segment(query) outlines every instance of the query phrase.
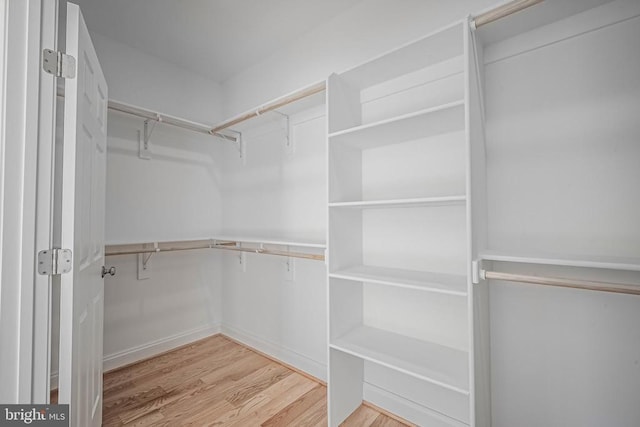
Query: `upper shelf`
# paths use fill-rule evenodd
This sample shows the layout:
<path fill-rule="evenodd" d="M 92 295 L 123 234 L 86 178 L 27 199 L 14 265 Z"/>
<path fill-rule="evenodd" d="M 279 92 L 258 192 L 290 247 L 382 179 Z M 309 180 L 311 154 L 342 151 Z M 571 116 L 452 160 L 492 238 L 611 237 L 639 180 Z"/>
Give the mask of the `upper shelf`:
<path fill-rule="evenodd" d="M 323 242 L 316 242 L 305 240 L 281 239 L 273 238 L 255 237 L 247 236 L 249 237 L 227 236 L 219 236 L 214 239 L 221 241 L 232 241 L 240 243 L 246 243 L 270 245 L 313 248 L 325 249 L 327 245 Z"/>
<path fill-rule="evenodd" d="M 612 0 L 555 0 L 551 1 L 544 1 L 513 14 L 490 23 L 489 25 L 483 26 L 476 30 L 477 35 L 484 44 L 492 44 L 552 23 L 602 5 L 611 2 Z"/>
<path fill-rule="evenodd" d="M 401 75 L 410 73 L 463 54 L 464 49 L 463 38 L 463 21 L 453 24 L 384 54 L 344 72 L 337 74 L 347 83 L 356 87 L 363 88 L 375 85 Z"/>
<path fill-rule="evenodd" d="M 517 253 L 502 251 L 487 250 L 480 253 L 481 260 L 533 264 L 591 268 L 619 270 L 626 271 L 640 271 L 640 258 L 624 257 L 582 256 L 576 256 L 556 255 L 541 253 Z"/>
<path fill-rule="evenodd" d="M 464 129 L 465 120 L 464 101 L 461 100 L 454 102 L 389 119 L 336 132 L 329 134 L 331 143 L 341 143 L 360 149 L 376 148 L 381 146 L 399 143 L 456 131 Z"/>

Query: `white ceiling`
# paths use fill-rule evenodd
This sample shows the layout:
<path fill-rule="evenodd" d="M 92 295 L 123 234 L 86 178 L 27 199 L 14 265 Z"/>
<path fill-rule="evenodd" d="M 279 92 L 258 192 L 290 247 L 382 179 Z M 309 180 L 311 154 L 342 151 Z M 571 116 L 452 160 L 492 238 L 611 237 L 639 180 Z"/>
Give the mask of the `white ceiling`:
<path fill-rule="evenodd" d="M 90 31 L 95 32 L 205 76 L 217 82 L 223 82 L 231 76 L 260 61 L 307 32 L 336 16 L 361 0 L 70 0 L 80 5 Z"/>

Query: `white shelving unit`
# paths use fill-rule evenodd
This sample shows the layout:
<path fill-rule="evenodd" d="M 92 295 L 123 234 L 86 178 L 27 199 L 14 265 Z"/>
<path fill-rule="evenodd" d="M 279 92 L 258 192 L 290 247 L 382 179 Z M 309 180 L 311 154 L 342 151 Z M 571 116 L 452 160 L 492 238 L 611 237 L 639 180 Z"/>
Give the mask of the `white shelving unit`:
<path fill-rule="evenodd" d="M 343 73 L 328 78 L 328 113 L 329 225 L 328 229 L 329 271 L 329 425 L 338 426 L 366 399 L 419 425 L 456 426 L 473 424 L 474 402 L 473 299 L 470 276 L 472 195 L 469 140 L 472 131 L 469 117 L 475 94 L 470 92 L 469 74 L 468 23 L 464 20 Z M 376 388 L 383 377 L 393 377 L 399 386 L 390 402 L 367 391 Z"/>

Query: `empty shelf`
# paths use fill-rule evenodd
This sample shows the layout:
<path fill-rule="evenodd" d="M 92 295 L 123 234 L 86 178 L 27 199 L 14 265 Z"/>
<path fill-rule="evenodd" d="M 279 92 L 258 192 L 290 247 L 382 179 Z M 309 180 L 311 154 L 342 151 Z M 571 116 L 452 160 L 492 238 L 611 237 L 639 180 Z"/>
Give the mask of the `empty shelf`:
<path fill-rule="evenodd" d="M 366 201 L 337 202 L 329 203 L 329 207 L 340 208 L 384 208 L 407 207 L 418 207 L 441 206 L 463 204 L 466 202 L 466 198 L 463 194 L 462 196 L 449 196 L 422 198 L 400 199 Z"/>
<path fill-rule="evenodd" d="M 555 255 L 538 253 L 523 253 L 504 251 L 492 251 L 486 250 L 479 255 L 482 260 L 521 263 L 574 267 L 579 267 L 631 271 L 640 271 L 640 258 L 596 256 Z"/>
<path fill-rule="evenodd" d="M 449 274 L 425 272 L 368 266 L 361 265 L 339 270 L 329 274 L 330 277 L 340 279 L 365 282 L 440 293 L 454 295 L 463 296 L 467 296 L 467 281 L 466 276 Z"/>
<path fill-rule="evenodd" d="M 362 326 L 352 330 L 331 343 L 330 347 L 363 359 L 443 387 L 465 395 L 469 395 L 468 360 L 467 352 L 369 327 Z"/>
<path fill-rule="evenodd" d="M 343 143 L 359 149 L 373 148 L 388 145 L 434 136 L 440 134 L 463 130 L 465 125 L 464 101 L 461 100 L 432 108 L 421 110 L 417 112 L 373 123 L 360 126 L 329 134 L 330 143 Z"/>
<path fill-rule="evenodd" d="M 241 243 L 248 243 L 270 245 L 316 248 L 322 249 L 326 248 L 326 244 L 322 242 L 317 242 L 298 240 L 291 240 L 268 238 L 254 237 L 222 236 L 219 236 L 212 238 L 218 241 L 231 241 Z"/>

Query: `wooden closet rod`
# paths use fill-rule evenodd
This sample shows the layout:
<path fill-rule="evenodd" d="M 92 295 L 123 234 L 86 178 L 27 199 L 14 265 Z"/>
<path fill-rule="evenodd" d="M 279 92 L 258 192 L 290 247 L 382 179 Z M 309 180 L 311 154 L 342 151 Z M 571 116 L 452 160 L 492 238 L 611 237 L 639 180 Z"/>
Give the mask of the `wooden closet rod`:
<path fill-rule="evenodd" d="M 200 133 L 221 138 L 235 142 L 236 141 L 235 137 L 218 133 L 211 130 L 210 126 L 171 116 L 151 111 L 143 108 L 112 100 L 108 100 L 108 109 L 119 112 L 167 124 L 177 127 Z"/>
<path fill-rule="evenodd" d="M 524 283 L 579 289 L 617 293 L 640 295 L 640 286 L 614 283 L 598 282 L 575 279 L 533 276 L 499 272 L 492 271 L 480 270 L 480 278 L 487 279 Z"/>
<path fill-rule="evenodd" d="M 114 111 L 131 115 L 145 119 L 152 120 L 195 132 L 218 137 L 234 142 L 238 140 L 233 136 L 212 132 L 210 126 L 168 115 L 151 111 L 143 108 L 113 100 L 109 100 L 107 109 Z M 62 88 L 58 87 L 57 96 L 62 98 L 66 97 Z"/>
<path fill-rule="evenodd" d="M 472 28 L 476 29 L 482 26 L 493 22 L 544 1 L 545 0 L 514 0 L 475 17 L 471 22 Z"/>
<path fill-rule="evenodd" d="M 109 245 L 105 247 L 105 256 L 131 255 L 138 254 L 151 254 L 165 252 L 205 249 L 219 249 L 244 252 L 299 258 L 323 261 L 325 258 L 323 254 L 319 254 L 263 248 L 262 244 L 275 244 L 267 242 L 253 242 L 251 243 L 261 245 L 261 247 L 255 248 L 236 246 L 239 243 L 249 243 L 247 242 L 225 241 L 219 241 L 213 240 L 202 240 L 150 243 L 115 245 Z"/>
<path fill-rule="evenodd" d="M 245 121 L 261 115 L 267 112 L 272 111 L 302 99 L 321 92 L 326 89 L 326 81 L 321 82 L 313 85 L 279 99 L 275 100 L 271 103 L 265 104 L 259 107 L 254 111 L 246 113 L 222 123 L 210 130 L 211 133 L 216 133 L 223 130 Z"/>

